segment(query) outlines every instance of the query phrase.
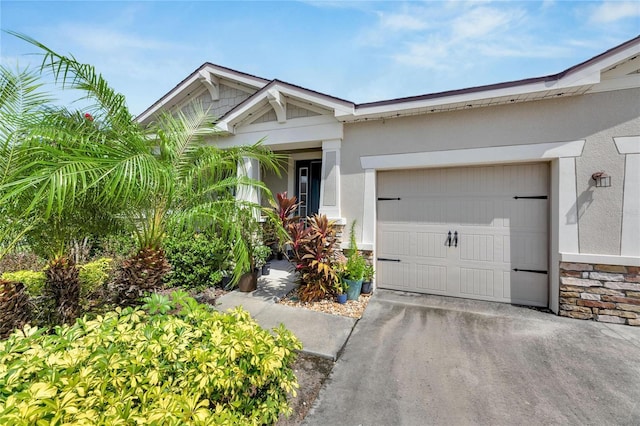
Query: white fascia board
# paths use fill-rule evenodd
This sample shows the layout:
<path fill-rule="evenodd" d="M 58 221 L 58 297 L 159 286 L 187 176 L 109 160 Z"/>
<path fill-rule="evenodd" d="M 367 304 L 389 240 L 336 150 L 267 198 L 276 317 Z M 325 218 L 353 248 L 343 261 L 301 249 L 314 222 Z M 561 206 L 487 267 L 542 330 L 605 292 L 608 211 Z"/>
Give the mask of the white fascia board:
<path fill-rule="evenodd" d="M 267 84 L 263 80 L 256 77 L 252 77 L 240 75 L 227 71 L 223 70 L 207 65 L 203 69 L 199 70 L 177 87 L 164 99 L 153 108 L 141 115 L 136 117 L 136 121 L 143 122 L 164 106 L 171 103 L 173 99 L 181 94 L 192 85 L 199 82 L 202 72 L 208 72 L 217 77 L 244 84 L 255 88 L 258 90 Z"/>
<path fill-rule="evenodd" d="M 267 91 L 252 99 L 240 108 L 227 116 L 222 122 L 226 123 L 227 127 L 231 128 L 243 120 L 247 114 L 262 106 L 269 101 L 269 97 L 281 97 L 282 95 L 300 99 L 307 102 L 318 105 L 326 109 L 333 110 L 335 115 L 341 114 L 345 111 L 353 112 L 353 108 L 338 102 L 332 101 L 320 96 L 314 96 L 298 89 L 285 86 L 280 84 L 276 84 Z"/>
<path fill-rule="evenodd" d="M 186 89 L 196 82 L 198 82 L 201 77 L 198 71 L 190 78 L 186 80 L 176 88 L 165 98 L 161 101 L 156 104 L 153 108 L 148 110 L 144 113 L 136 117 L 136 121 L 140 122 L 144 121 L 150 117 L 166 105 L 169 104 L 179 95 Z"/>
<path fill-rule="evenodd" d="M 584 139 L 576 141 L 504 146 L 440 151 L 364 156 L 360 157 L 362 169 L 388 170 L 397 169 L 437 167 L 490 164 L 550 159 L 568 157 L 576 157 L 581 155 L 585 143 Z"/>
<path fill-rule="evenodd" d="M 210 65 L 207 65 L 203 70 L 208 72 L 220 78 L 244 84 L 257 89 L 260 89 L 266 85 L 269 81 L 256 77 L 252 77 L 247 75 L 243 75 L 234 73 L 227 70 L 220 69 Z"/>
<path fill-rule="evenodd" d="M 353 104 L 342 102 L 332 100 L 323 96 L 315 95 L 298 89 L 280 85 L 276 85 L 277 90 L 284 94 L 284 95 L 300 99 L 310 103 L 319 105 L 327 109 L 333 110 L 336 117 L 340 115 L 349 114 L 354 112 Z"/>
<path fill-rule="evenodd" d="M 640 43 L 637 43 L 615 54 L 602 59 L 588 66 L 569 73 L 557 80 L 541 81 L 509 87 L 457 94 L 429 99 L 418 100 L 411 102 L 400 102 L 368 107 L 357 108 L 353 114 L 335 114 L 338 119 L 345 120 L 371 117 L 375 118 L 380 115 L 392 115 L 418 109 L 434 109 L 453 104 L 472 104 L 479 101 L 510 96 L 517 98 L 517 96 L 578 87 L 586 87 L 596 85 L 593 91 L 597 91 L 597 86 L 601 81 L 601 73 L 606 69 L 624 60 L 640 53 Z"/>
<path fill-rule="evenodd" d="M 556 80 L 552 80 L 526 84 L 526 85 L 510 87 L 477 92 L 473 92 L 414 101 L 360 108 L 357 109 L 353 115 L 344 114 L 336 117 L 345 120 L 361 118 L 383 114 L 390 115 L 397 114 L 401 114 L 406 111 L 421 109 L 436 109 L 443 106 L 455 104 L 472 104 L 479 101 L 500 98 L 510 96 L 515 99 L 519 96 L 534 93 L 540 93 L 569 87 Z"/>
<path fill-rule="evenodd" d="M 261 123 L 244 127 L 234 135 L 216 140 L 216 146 L 223 147 L 233 147 L 253 144 L 262 139 L 265 146 L 270 146 L 274 149 L 286 144 L 293 146 L 300 145 L 299 148 L 305 148 L 304 144 L 309 143 L 320 144 L 322 140 L 343 139 L 343 124 L 334 119 L 330 122 L 326 120 L 318 120 L 317 117 L 308 117 L 303 120 L 298 119 L 295 127 L 291 125 L 294 120 L 289 120 L 285 125 L 275 122 Z"/>

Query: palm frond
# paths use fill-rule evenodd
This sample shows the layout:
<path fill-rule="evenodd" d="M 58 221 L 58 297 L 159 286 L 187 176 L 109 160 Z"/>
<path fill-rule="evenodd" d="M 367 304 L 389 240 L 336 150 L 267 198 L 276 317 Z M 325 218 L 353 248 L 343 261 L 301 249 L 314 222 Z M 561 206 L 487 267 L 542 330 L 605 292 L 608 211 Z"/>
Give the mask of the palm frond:
<path fill-rule="evenodd" d="M 65 56 L 57 53 L 43 44 L 28 36 L 14 31 L 7 32 L 35 46 L 44 51 L 41 71 L 49 71 L 57 84 L 61 84 L 63 88 L 77 89 L 85 93 L 84 98 L 96 101 L 96 107 L 101 113 L 102 118 L 109 122 L 110 126 L 116 129 L 126 129 L 131 127 L 133 117 L 128 110 L 125 97 L 110 87 L 108 83 L 101 74 L 97 73 L 94 67 L 88 64 L 79 63 L 73 56 Z"/>

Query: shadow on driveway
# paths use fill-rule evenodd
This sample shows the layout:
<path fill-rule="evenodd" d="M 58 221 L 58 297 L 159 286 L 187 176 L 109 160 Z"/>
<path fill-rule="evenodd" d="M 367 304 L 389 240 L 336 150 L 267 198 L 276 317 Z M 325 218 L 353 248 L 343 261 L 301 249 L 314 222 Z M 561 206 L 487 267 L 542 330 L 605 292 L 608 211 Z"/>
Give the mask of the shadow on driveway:
<path fill-rule="evenodd" d="M 481 424 L 504 425 L 531 424 L 640 424 L 640 328 L 569 319 L 525 308 L 501 304 L 378 290 L 371 300 L 363 317 L 358 323 L 314 406 L 303 425 L 370 425 Z"/>

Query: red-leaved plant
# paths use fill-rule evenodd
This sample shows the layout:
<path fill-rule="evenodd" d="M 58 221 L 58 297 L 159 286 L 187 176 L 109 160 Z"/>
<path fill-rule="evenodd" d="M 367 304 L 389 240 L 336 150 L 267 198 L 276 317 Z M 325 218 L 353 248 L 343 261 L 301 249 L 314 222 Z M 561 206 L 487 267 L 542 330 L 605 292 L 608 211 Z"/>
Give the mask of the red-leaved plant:
<path fill-rule="evenodd" d="M 300 283 L 298 294 L 301 301 L 308 302 L 320 300 L 332 294 L 335 290 L 339 282 L 336 265 L 336 255 L 334 249 L 337 242 L 335 222 L 330 220 L 324 215 L 316 215 L 306 218 L 306 224 L 293 214 L 298 206 L 296 197 L 288 198 L 286 192 L 277 194 L 278 206 L 278 214 L 289 237 L 288 243 L 291 247 L 291 253 L 290 260 L 295 264 L 295 270 L 299 273 Z"/>

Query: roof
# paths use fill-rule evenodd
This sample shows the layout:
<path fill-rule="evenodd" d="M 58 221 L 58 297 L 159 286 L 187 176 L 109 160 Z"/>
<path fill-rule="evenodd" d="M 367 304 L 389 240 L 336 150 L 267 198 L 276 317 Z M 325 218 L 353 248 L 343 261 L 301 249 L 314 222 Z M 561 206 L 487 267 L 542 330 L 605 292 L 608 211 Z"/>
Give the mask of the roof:
<path fill-rule="evenodd" d="M 243 114 L 248 114 L 258 106 L 273 101 L 273 97 L 279 93 L 308 101 L 333 110 L 336 118 L 341 121 L 348 122 L 478 107 L 581 94 L 586 92 L 601 81 L 601 73 L 623 63 L 633 62 L 630 69 L 640 70 L 640 35 L 600 54 L 556 74 L 486 85 L 359 104 L 275 79 L 269 80 L 207 62 L 197 69 L 136 118 L 141 122 L 148 120 L 155 112 L 172 100 L 184 99 L 194 84 L 200 84 L 198 78 L 203 70 L 252 88 L 255 92 L 220 118 L 219 123 L 230 129 L 234 123 L 241 121 Z"/>

